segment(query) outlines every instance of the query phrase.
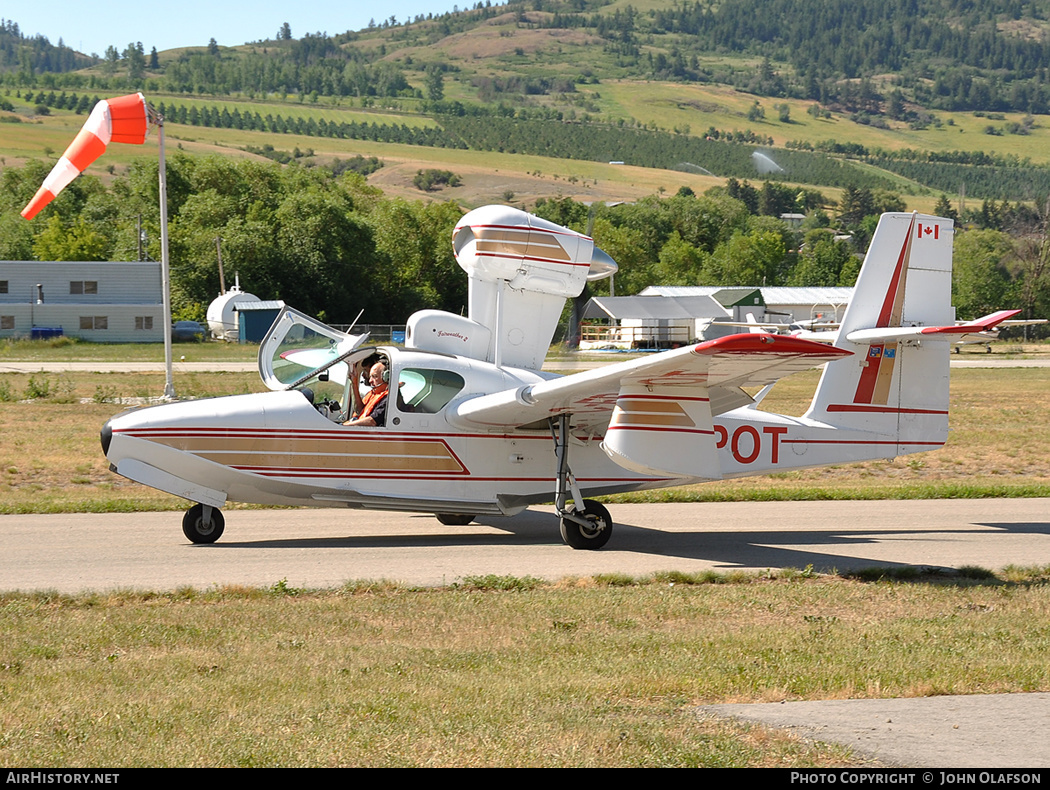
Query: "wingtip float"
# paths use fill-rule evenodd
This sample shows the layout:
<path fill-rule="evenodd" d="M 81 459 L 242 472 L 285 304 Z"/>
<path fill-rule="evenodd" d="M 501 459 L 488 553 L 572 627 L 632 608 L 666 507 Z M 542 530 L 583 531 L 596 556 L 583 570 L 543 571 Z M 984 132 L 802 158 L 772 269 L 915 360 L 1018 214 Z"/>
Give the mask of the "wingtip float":
<path fill-rule="evenodd" d="M 148 106 L 142 93 L 135 93 L 98 102 L 80 131 L 21 214 L 26 220 L 31 220 L 47 205 L 78 175 L 103 154 L 110 142 L 144 144 L 149 124 Z"/>

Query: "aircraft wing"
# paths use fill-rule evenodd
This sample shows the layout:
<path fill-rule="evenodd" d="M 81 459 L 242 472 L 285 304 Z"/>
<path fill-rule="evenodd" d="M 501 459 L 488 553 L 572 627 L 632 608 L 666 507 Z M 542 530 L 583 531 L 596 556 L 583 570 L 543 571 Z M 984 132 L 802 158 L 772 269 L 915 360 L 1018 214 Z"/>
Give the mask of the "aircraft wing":
<path fill-rule="evenodd" d="M 659 398 L 688 400 L 700 399 L 709 404 L 712 416 L 753 402 L 741 387 L 764 386 L 793 373 L 810 368 L 851 353 L 847 351 L 792 337 L 766 334 L 738 334 L 514 389 L 466 400 L 453 409 L 451 419 L 458 424 L 475 428 L 516 428 L 563 414 L 572 414 L 572 425 L 580 429 L 605 430 L 623 388 L 638 388 Z"/>
<path fill-rule="evenodd" d="M 1029 319 L 1025 320 L 1009 320 L 1003 321 L 1000 325 L 1001 327 L 1014 326 L 1020 326 L 1039 325 L 1048 323 L 1048 319 Z"/>
<path fill-rule="evenodd" d="M 642 474 L 697 479 L 720 479 L 722 475 L 717 451 L 718 433 L 712 417 L 754 401 L 741 387 L 767 385 L 785 376 L 853 353 L 849 351 L 788 336 L 749 333 L 733 335 L 650 356 L 466 400 L 453 407 L 448 419 L 465 429 L 510 429 L 543 424 L 547 419 L 567 414 L 575 434 L 605 435 L 600 447 L 619 466 Z"/>

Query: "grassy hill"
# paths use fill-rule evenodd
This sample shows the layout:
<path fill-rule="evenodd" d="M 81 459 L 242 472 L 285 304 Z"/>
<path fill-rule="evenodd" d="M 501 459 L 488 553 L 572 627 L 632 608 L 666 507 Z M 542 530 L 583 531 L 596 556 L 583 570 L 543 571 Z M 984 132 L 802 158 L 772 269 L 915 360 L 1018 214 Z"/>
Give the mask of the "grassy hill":
<path fill-rule="evenodd" d="M 994 172 L 978 180 L 935 164 L 935 172 L 881 172 L 885 185 L 909 196 L 909 206 L 930 208 L 940 195 L 1024 200 L 1050 190 L 1050 122 L 1047 115 L 1000 109 L 1031 81 L 1021 59 L 1014 72 L 991 72 L 957 41 L 955 61 L 929 44 L 922 62 L 917 54 L 903 61 L 900 72 L 849 76 L 856 39 L 842 40 L 843 72 L 824 71 L 811 79 L 783 37 L 794 32 L 791 0 L 766 5 L 767 26 L 749 43 L 708 49 L 713 29 L 738 32 L 750 0 L 736 0 L 703 17 L 690 5 L 661 0 L 628 3 L 624 0 L 532 0 L 484 7 L 329 37 L 319 35 L 226 48 L 187 47 L 160 53 L 159 68 L 137 72 L 129 59 L 65 73 L 0 72 L 6 112 L 0 112 L 0 163 L 14 167 L 29 159 L 53 161 L 79 128 L 83 116 L 68 108 L 39 113 L 41 95 L 80 94 L 101 97 L 142 89 L 152 103 L 332 124 L 366 124 L 414 129 L 443 127 L 442 113 L 487 112 L 556 125 L 570 139 L 583 127 L 663 134 L 668 145 L 736 136 L 778 159 L 780 150 L 849 144 L 865 152 L 979 153 L 1021 163 L 1009 185 Z M 381 139 L 345 138 L 177 123 L 170 112 L 166 131 L 171 144 L 191 152 L 254 156 L 245 150 L 272 146 L 310 164 L 356 155 L 379 157 L 386 164 L 368 178 L 392 195 L 427 197 L 411 184 L 419 169 L 438 168 L 456 171 L 462 185 L 439 193 L 467 205 L 510 199 L 521 202 L 558 194 L 585 200 L 630 200 L 687 186 L 698 192 L 729 177 L 759 179 L 761 173 L 728 169 L 708 160 L 641 162 L 613 154 L 606 159 L 575 153 L 489 149 L 469 151 Z M 1044 41 L 1049 3 L 1036 2 L 1019 11 L 997 0 L 986 8 L 1000 49 L 1010 55 L 1023 40 Z M 864 1 L 851 12 L 869 20 L 865 33 L 872 36 L 896 4 Z M 116 145 L 92 171 L 103 176 L 145 152 Z M 835 200 L 842 185 L 822 176 L 788 172 L 771 177 L 822 187 Z M 971 92 L 958 99 L 945 88 L 960 68 L 968 70 Z M 921 0 L 920 8 L 954 11 L 967 20 L 965 7 L 951 0 Z M 857 178 L 887 166 L 885 158 L 859 166 Z M 843 13 L 838 2 L 824 1 L 828 14 Z M 982 34 L 977 19 L 963 45 Z M 968 103 L 989 109 L 939 109 Z M 1040 95 L 1032 94 L 1027 108 L 1039 108 Z M 815 42 L 823 33 L 817 24 L 809 34 Z"/>
<path fill-rule="evenodd" d="M 471 151 L 364 140 L 338 139 L 292 134 L 196 126 L 167 122 L 168 145 L 192 153 L 222 153 L 235 156 L 258 156 L 246 150 L 268 146 L 287 153 L 312 151 L 314 155 L 301 158 L 304 163 L 320 163 L 357 155 L 378 157 L 387 165 L 369 177 L 371 182 L 398 196 L 424 197 L 410 182 L 420 168 L 448 168 L 461 176 L 462 186 L 441 194 L 470 206 L 501 199 L 510 191 L 518 201 L 559 194 L 583 200 L 628 200 L 662 191 L 672 193 L 686 185 L 698 193 L 725 179 L 703 173 L 704 163 L 682 169 L 637 167 L 628 162 L 622 166 L 599 162 L 492 151 Z M 918 131 L 903 128 L 874 129 L 833 113 L 830 118 L 814 118 L 799 108 L 786 123 L 768 118 L 749 122 L 740 107 L 754 98 L 721 86 L 696 86 L 618 81 L 597 86 L 604 102 L 615 108 L 634 109 L 637 121 L 657 130 L 682 129 L 681 136 L 699 139 L 709 126 L 729 132 L 748 130 L 774 139 L 774 145 L 762 148 L 777 160 L 777 148 L 792 140 L 814 144 L 847 140 L 871 148 L 894 150 L 909 148 L 924 151 L 974 151 L 1030 159 L 1033 164 L 1050 164 L 1050 124 L 1036 124 L 1027 136 L 983 134 L 982 129 L 995 122 L 969 113 L 943 113 L 941 126 Z M 266 102 L 235 96 L 201 99 L 157 92 L 147 95 L 152 104 L 169 103 L 307 119 L 416 127 L 435 126 L 439 122 L 409 109 L 405 100 L 392 100 L 378 107 L 362 108 L 346 100 L 337 104 L 269 98 Z M 0 165 L 17 167 L 30 158 L 52 163 L 74 137 L 85 117 L 68 110 L 51 110 L 48 115 L 36 115 L 33 104 L 11 97 L 14 112 L 3 114 L 22 122 L 0 124 Z M 136 147 L 115 145 L 88 171 L 101 176 L 126 166 L 133 158 L 155 155 Z M 935 203 L 940 192 L 886 173 L 900 192 L 912 195 L 918 207 Z M 838 189 L 829 189 L 829 198 L 838 194 Z M 1005 115 L 1000 126 L 1013 119 Z"/>

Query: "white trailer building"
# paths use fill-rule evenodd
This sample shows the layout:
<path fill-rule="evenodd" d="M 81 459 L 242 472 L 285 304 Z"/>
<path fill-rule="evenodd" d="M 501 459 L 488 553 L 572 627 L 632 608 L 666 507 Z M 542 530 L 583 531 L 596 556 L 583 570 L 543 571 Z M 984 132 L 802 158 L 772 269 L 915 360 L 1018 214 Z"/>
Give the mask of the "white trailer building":
<path fill-rule="evenodd" d="M 159 262 L 66 262 L 0 261 L 0 337 L 47 337 L 61 334 L 95 342 L 162 342 L 165 330 L 162 299 L 161 266 Z"/>
<path fill-rule="evenodd" d="M 818 319 L 837 321 L 841 319 L 853 293 L 853 287 L 758 287 L 742 289 L 733 289 L 711 286 L 649 286 L 639 294 L 645 296 L 682 297 L 713 296 L 717 299 L 720 292 L 738 290 L 760 292 L 762 305 L 749 306 L 737 302 L 733 303 L 736 319 L 741 321 L 747 312 L 753 312 L 758 321 L 790 323 Z"/>

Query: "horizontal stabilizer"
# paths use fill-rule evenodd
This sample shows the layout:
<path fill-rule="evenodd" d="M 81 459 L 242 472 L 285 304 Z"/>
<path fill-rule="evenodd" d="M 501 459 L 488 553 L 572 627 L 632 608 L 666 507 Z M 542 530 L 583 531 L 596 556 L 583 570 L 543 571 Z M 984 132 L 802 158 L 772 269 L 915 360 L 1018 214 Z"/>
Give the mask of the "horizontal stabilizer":
<path fill-rule="evenodd" d="M 1002 310 L 968 323 L 943 326 L 884 327 L 853 331 L 847 335 L 847 340 L 857 343 L 880 343 L 919 339 L 938 339 L 939 336 L 946 340 L 952 339 L 952 336 L 968 334 L 991 330 L 997 325 L 1021 312 L 1020 310 Z"/>
<path fill-rule="evenodd" d="M 1019 314 L 1020 309 L 998 311 L 971 322 L 950 327 L 931 327 L 924 330 L 925 334 L 943 333 L 948 334 L 964 334 L 972 332 L 989 331 L 1003 322 Z"/>

